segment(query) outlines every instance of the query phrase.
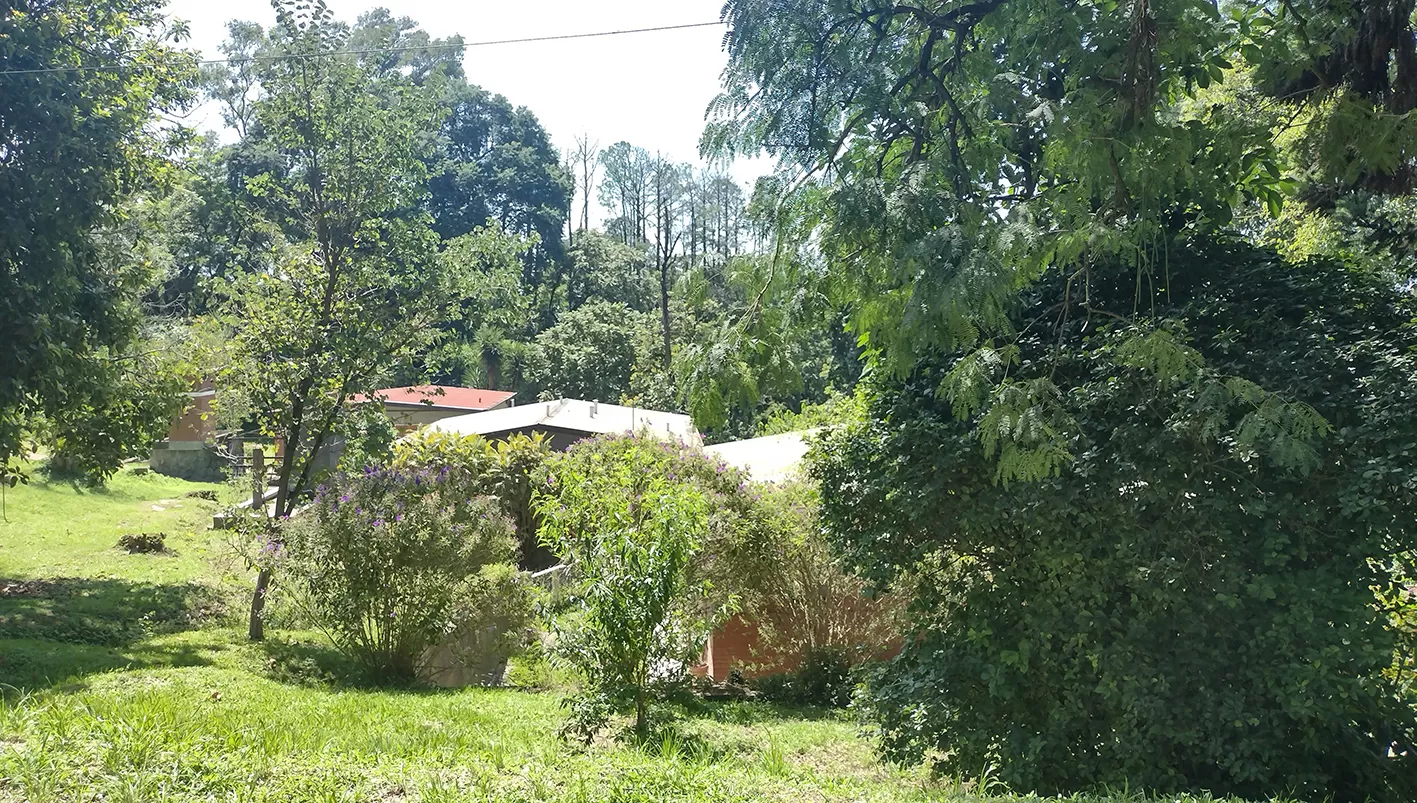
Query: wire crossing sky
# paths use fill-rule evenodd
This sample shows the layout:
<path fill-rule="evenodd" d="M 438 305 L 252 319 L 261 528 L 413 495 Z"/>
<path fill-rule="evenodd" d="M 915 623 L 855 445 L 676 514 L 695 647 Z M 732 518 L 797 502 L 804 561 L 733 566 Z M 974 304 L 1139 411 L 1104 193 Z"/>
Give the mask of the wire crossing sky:
<path fill-rule="evenodd" d="M 635 29 L 566 34 L 471 42 L 454 45 L 432 45 L 397 48 L 384 48 L 324 51 L 319 53 L 255 56 L 244 58 L 204 59 L 197 61 L 197 65 L 230 64 L 303 60 L 344 55 L 359 55 L 439 50 L 465 50 L 472 48 L 502 45 L 523 44 L 660 32 L 723 25 L 721 21 L 711 21 Z M 0 70 L 0 75 L 44 74 L 66 72 L 87 72 L 137 70 L 139 66 L 107 65 L 78 65 L 23 69 Z"/>
<path fill-rule="evenodd" d="M 362 13 L 386 6 L 394 17 L 409 17 L 434 39 L 458 35 L 469 41 L 463 61 L 468 80 L 536 113 L 558 148 L 573 148 L 575 137 L 584 133 L 603 148 L 623 139 L 677 161 L 700 163 L 698 147 L 707 107 L 720 90 L 719 77 L 728 60 L 722 49 L 723 27 L 718 22 L 723 0 L 539 0 L 529 3 L 495 3 L 484 0 L 326 0 L 335 17 L 352 25 Z M 191 38 L 185 45 L 214 59 L 220 56 L 217 46 L 225 39 L 228 20 L 251 21 L 269 28 L 276 18 L 268 0 L 171 0 L 168 13 L 189 23 Z M 734 177 L 748 186 L 771 167 L 767 159 L 739 160 L 729 168 Z M 201 129 L 221 129 L 219 110 L 210 105 L 194 113 L 187 122 Z M 645 30 L 641 35 L 579 35 Z M 604 212 L 592 203 L 595 224 Z"/>

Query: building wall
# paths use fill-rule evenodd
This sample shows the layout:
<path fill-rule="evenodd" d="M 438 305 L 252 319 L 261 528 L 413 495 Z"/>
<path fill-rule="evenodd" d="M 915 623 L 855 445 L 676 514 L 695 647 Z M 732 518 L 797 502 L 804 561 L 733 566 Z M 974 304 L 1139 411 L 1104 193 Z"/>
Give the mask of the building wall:
<path fill-rule="evenodd" d="M 215 391 L 205 390 L 189 395 L 190 403 L 184 411 L 174 422 L 168 434 L 168 441 L 189 442 L 205 442 L 215 436 L 215 417 L 212 413 Z"/>
<path fill-rule="evenodd" d="M 222 482 L 225 478 L 224 473 L 225 463 L 210 444 L 198 441 L 186 441 L 175 440 L 156 443 L 149 464 L 150 469 L 156 473 L 196 482 Z"/>

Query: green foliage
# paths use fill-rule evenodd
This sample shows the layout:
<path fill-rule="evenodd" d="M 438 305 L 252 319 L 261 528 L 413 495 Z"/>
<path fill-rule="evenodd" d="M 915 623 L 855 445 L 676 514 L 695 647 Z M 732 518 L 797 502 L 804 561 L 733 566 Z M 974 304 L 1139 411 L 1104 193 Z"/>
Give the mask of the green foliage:
<path fill-rule="evenodd" d="M 1148 331 L 1155 308 L 1169 306 L 1170 281 L 1177 276 L 1167 245 L 1176 234 L 1216 234 L 1233 225 L 1237 209 L 1277 214 L 1295 197 L 1322 203 L 1356 186 L 1387 193 L 1411 187 L 1416 136 L 1408 117 L 1417 103 L 1417 65 L 1410 3 L 1351 7 L 1307 2 L 1274 10 L 1259 4 L 1198 5 L 1190 0 L 1166 0 L 1106 6 L 991 1 L 934 5 L 846 0 L 732 0 L 724 8 L 730 62 L 704 145 L 720 155 L 767 149 L 784 161 L 774 194 L 775 262 L 821 265 L 831 297 L 850 310 L 849 324 L 874 365 L 901 375 L 942 351 L 981 349 L 981 360 L 999 359 L 1019 332 L 1040 322 L 1016 316 L 1040 281 L 1062 282 L 1093 318 L 1124 319 Z M 992 376 L 992 384 L 947 382 L 943 392 L 963 409 L 989 402 L 978 435 L 996 457 L 998 479 L 1042 478 L 1056 473 L 1075 456 L 1068 448 L 1073 426 L 1047 377 L 1021 383 L 1006 369 L 977 362 L 959 368 Z M 1132 293 L 1095 294 L 1091 267 L 1102 262 L 1127 264 L 1133 271 Z"/>
<path fill-rule="evenodd" d="M 268 542 L 264 558 L 278 566 L 303 606 L 337 646 L 381 681 L 412 681 L 424 667 L 427 651 L 464 627 L 476 627 L 481 617 L 497 617 L 496 604 L 507 604 L 507 565 L 516 555 L 512 528 L 492 498 L 466 496 L 450 471 L 428 472 L 370 469 L 362 474 L 344 475 L 319 490 L 310 509 L 282 526 L 279 539 Z"/>
<path fill-rule="evenodd" d="M 846 649 L 828 647 L 811 650 L 802 655 L 800 664 L 790 671 L 765 676 L 751 681 L 752 688 L 764 699 L 793 705 L 804 705 L 828 708 L 844 708 L 850 704 L 856 683 L 852 653 Z"/>
<path fill-rule="evenodd" d="M 349 58 L 322 58 L 275 60 L 261 73 L 262 95 L 254 107 L 260 135 L 251 138 L 279 157 L 263 171 L 245 180 L 251 204 L 284 234 L 270 249 L 263 270 L 245 273 L 230 284 L 226 318 L 232 333 L 220 386 L 224 393 L 243 395 L 262 430 L 285 440 L 285 451 L 279 467 L 276 515 L 285 515 L 316 478 L 320 449 L 338 429 L 349 398 L 377 390 L 389 374 L 409 363 L 432 342 L 439 324 L 452 319 L 469 292 L 467 263 L 439 258 L 431 217 L 419 207 L 425 197 L 430 144 L 425 133 L 441 119 L 431 99 L 401 78 Z M 272 36 L 296 56 L 339 48 L 348 34 L 322 7 L 301 7 L 278 9 L 280 22 Z M 506 255 L 500 232 L 479 229 L 457 253 Z"/>
<path fill-rule="evenodd" d="M 903 583 L 911 597 L 904 650 L 873 679 L 866 702 L 888 757 L 901 761 L 931 760 L 943 772 L 981 777 L 992 767 L 1011 788 L 1046 791 L 1129 785 L 1161 791 L 1198 788 L 1255 796 L 1287 793 L 1314 799 L 1400 801 L 1414 796 L 1414 702 L 1393 655 L 1403 634 L 1373 594 L 1391 600 L 1413 544 L 1408 536 L 1417 501 L 1413 472 L 1413 301 L 1380 275 L 1325 261 L 1291 263 L 1246 245 L 1189 241 L 1170 248 L 1169 305 L 1155 314 L 1174 323 L 1137 331 L 1084 309 L 1064 280 L 1045 283 L 1018 314 L 1021 321 L 1045 316 L 1054 326 L 1020 327 L 1009 382 L 1048 384 L 1058 416 L 1069 418 L 1068 461 L 1043 480 L 1000 485 L 978 431 L 994 414 L 989 397 L 965 421 L 939 387 L 976 355 L 922 361 L 908 377 L 873 381 L 868 421 L 828 436 L 818 467 L 827 532 L 852 568 L 876 584 Z M 1097 265 L 1090 278 L 1091 305 L 1112 306 L 1135 293 L 1130 267 Z"/>
<path fill-rule="evenodd" d="M 631 372 L 636 359 L 636 330 L 641 324 L 641 316 L 623 304 L 609 301 L 591 301 L 578 308 L 562 313 L 555 325 L 538 334 L 529 356 L 526 374 L 527 381 L 540 389 L 545 398 L 571 398 L 616 403 L 629 391 Z"/>
<path fill-rule="evenodd" d="M 655 291 L 650 276 L 647 255 L 644 250 L 623 244 L 597 231 L 577 232 L 575 243 L 568 251 L 565 272 L 568 305 L 572 310 L 593 299 L 626 304 L 641 313 L 653 309 L 652 301 Z"/>
<path fill-rule="evenodd" d="M 825 401 L 817 403 L 805 403 L 796 411 L 779 407 L 770 410 L 759 426 L 758 435 L 767 436 L 853 423 L 864 418 L 866 406 L 864 391 L 859 387 L 849 394 L 831 387 L 827 387 Z"/>
<path fill-rule="evenodd" d="M 504 230 L 534 242 L 527 279 L 534 285 L 541 284 L 548 269 L 565 258 L 562 235 L 571 200 L 571 181 L 560 164 L 559 154 L 536 116 L 524 107 L 515 107 L 505 98 L 463 81 L 440 78 L 429 82 L 429 89 L 437 94 L 438 106 L 445 110 L 430 171 L 428 206 L 434 218 L 435 229 L 444 239 L 452 239 L 494 221 Z"/>
<path fill-rule="evenodd" d="M 346 474 L 355 474 L 366 468 L 387 465 L 392 456 L 394 444 L 398 434 L 382 403 L 366 403 L 354 406 L 341 422 L 345 441 L 339 461 L 339 470 Z"/>
<path fill-rule="evenodd" d="M 612 460 L 594 441 L 576 445 L 548 466 L 546 489 L 537 495 L 544 543 L 568 562 L 578 578 L 578 602 L 584 612 L 557 632 L 556 650 L 585 676 L 585 687 L 568 701 L 572 716 L 566 730 L 588 740 L 605 727 L 613 713 L 632 711 L 636 736 L 642 739 L 649 733 L 650 703 L 681 685 L 686 668 L 699 657 L 710 628 L 721 611 L 709 602 L 710 585 L 691 568 L 710 531 L 708 500 L 685 478 L 654 470 L 663 463 L 664 444 L 649 437 L 620 438 Z"/>
<path fill-rule="evenodd" d="M 750 667 L 759 671 L 780 671 L 784 662 L 800 662 L 800 668 L 786 675 L 788 695 L 801 695 L 797 702 L 844 706 L 852 683 L 830 683 L 822 678 L 834 676 L 830 668 L 840 663 L 849 668 L 880 657 L 898 642 L 903 626 L 903 600 L 895 594 L 873 594 L 862 580 L 846 571 L 826 541 L 819 518 L 820 500 L 816 486 L 794 481 L 782 485 L 760 486 L 751 516 L 757 526 L 744 528 L 744 539 L 751 539 L 751 548 L 724 550 L 722 576 L 740 603 L 740 615 L 757 628 L 759 650 Z"/>
<path fill-rule="evenodd" d="M 97 480 L 112 474 L 123 458 L 143 449 L 155 418 L 163 418 L 167 404 L 130 399 L 142 315 L 138 300 L 154 278 L 154 265 L 106 247 L 104 234 L 124 224 L 123 200 L 164 182 L 165 157 L 185 134 L 155 124 L 161 111 L 180 112 L 189 101 L 196 72 L 191 55 L 174 47 L 185 31 L 165 25 L 160 1 L 130 0 L 96 3 L 61 0 L 22 0 L 7 4 L 0 26 L 0 143 L 0 197 L 8 224 L 0 228 L 0 376 L 0 481 L 16 470 L 11 461 L 24 456 L 20 440 L 37 415 L 65 434 L 66 451 L 78 470 Z"/>
<path fill-rule="evenodd" d="M 707 271 L 689 275 L 686 290 L 695 315 L 705 319 L 701 330 L 684 345 L 676 361 L 677 382 L 686 407 L 702 430 L 723 429 L 737 411 L 754 411 L 767 401 L 795 403 L 821 401 L 831 382 L 854 383 L 860 374 L 857 349 L 840 343 L 841 323 L 839 310 L 827 296 L 820 274 L 792 260 L 763 257 L 741 257 L 730 261 L 723 270 L 722 288 L 716 288 Z"/>
<path fill-rule="evenodd" d="M 533 480 L 553 453 L 540 432 L 529 436 L 519 434 L 494 442 L 475 435 L 461 436 L 441 431 L 425 429 L 400 439 L 394 446 L 391 464 L 397 470 L 447 472 L 449 482 L 454 483 L 464 496 L 487 496 L 495 499 L 519 536 L 521 562 L 524 567 L 535 570 L 551 565 L 555 557 L 543 552 L 537 536 L 539 525 L 533 501 Z"/>

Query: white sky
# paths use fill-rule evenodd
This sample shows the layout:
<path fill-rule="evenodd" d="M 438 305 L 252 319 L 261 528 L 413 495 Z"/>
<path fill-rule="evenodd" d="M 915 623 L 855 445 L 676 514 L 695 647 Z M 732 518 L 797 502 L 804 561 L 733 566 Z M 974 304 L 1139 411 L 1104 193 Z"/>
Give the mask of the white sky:
<path fill-rule="evenodd" d="M 711 27 L 577 40 L 468 48 L 463 62 L 468 80 L 534 111 L 558 148 L 572 148 L 576 136 L 585 132 L 603 148 L 623 139 L 676 161 L 698 163 L 698 144 L 708 104 L 719 92 L 719 75 L 727 60 L 720 47 L 724 28 Z M 326 0 L 335 17 L 351 23 L 364 11 L 383 6 L 396 17 L 408 16 L 435 39 L 460 33 L 467 42 L 652 27 L 718 20 L 722 0 L 535 0 L 517 3 L 466 0 Z M 216 47 L 225 37 L 226 22 L 235 19 L 257 22 L 267 28 L 275 23 L 270 0 L 170 0 L 168 14 L 189 22 L 191 37 L 185 46 L 202 52 L 205 58 L 220 58 Z M 736 162 L 731 172 L 749 188 L 754 178 L 769 171 L 770 162 L 761 159 Z M 219 114 L 206 106 L 188 120 L 202 130 L 222 127 Z"/>

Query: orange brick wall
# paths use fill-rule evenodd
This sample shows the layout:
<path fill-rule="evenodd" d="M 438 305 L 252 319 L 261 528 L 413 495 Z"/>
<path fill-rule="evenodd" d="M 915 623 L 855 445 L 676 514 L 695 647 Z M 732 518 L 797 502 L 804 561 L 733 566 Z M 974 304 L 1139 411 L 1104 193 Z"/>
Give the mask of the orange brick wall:
<path fill-rule="evenodd" d="M 793 671 L 800 663 L 801 655 L 775 653 L 766 649 L 762 643 L 759 629 L 755 623 L 734 615 L 719 625 L 710 635 L 701 666 L 694 668 L 693 675 L 710 677 L 717 682 L 725 682 L 733 669 L 738 669 L 746 679 Z M 900 651 L 899 643 L 875 645 L 876 659 L 890 658 Z"/>

